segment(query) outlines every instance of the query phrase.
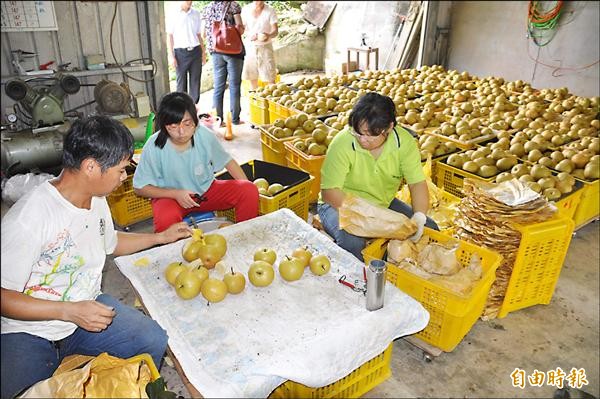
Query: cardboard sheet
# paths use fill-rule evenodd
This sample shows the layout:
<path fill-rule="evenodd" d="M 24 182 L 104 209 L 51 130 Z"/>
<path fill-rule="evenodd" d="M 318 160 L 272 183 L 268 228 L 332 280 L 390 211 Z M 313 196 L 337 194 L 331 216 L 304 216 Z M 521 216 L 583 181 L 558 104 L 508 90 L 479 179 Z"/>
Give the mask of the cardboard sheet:
<path fill-rule="evenodd" d="M 348 281 L 362 280 L 363 264 L 286 208 L 254 219 L 218 230 L 228 240 L 228 249 L 223 261 L 246 275 L 256 250 L 265 246 L 276 250 L 275 279 L 269 287 L 255 288 L 248 280 L 244 291 L 237 295 L 229 295 L 221 302 L 208 305 L 202 295 L 187 301 L 179 298 L 162 273 L 169 262 L 182 261 L 181 250 L 186 240 L 115 259 L 117 266 L 132 283 L 152 317 L 168 332 L 170 346 L 192 385 L 205 397 L 265 397 L 287 379 L 312 387 L 320 387 L 337 381 L 383 351 L 394 339 L 420 331 L 428 324 L 429 314 L 419 303 L 388 282 L 386 286 L 384 308 L 373 312 L 365 310 L 365 296 L 339 283 L 338 278 L 345 274 Z M 301 280 L 289 283 L 280 277 L 277 268 L 280 260 L 296 248 L 307 244 L 313 252 L 326 254 L 331 260 L 331 271 L 323 276 L 313 275 L 307 267 Z M 135 266 L 136 260 L 146 257 L 151 263 L 143 267 Z M 215 270 L 211 270 L 211 277 L 221 278 Z"/>

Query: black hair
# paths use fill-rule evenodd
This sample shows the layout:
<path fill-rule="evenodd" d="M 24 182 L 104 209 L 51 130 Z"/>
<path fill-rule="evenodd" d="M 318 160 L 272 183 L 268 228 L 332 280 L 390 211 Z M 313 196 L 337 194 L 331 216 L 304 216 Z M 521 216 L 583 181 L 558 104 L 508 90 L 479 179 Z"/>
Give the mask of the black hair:
<path fill-rule="evenodd" d="M 162 98 L 159 105 L 154 125 L 155 131 L 158 130 L 158 136 L 155 142 L 156 146 L 162 149 L 166 143 L 169 136 L 166 127 L 167 125 L 181 122 L 186 112 L 190 114 L 194 122 L 195 126 L 198 126 L 198 119 L 196 107 L 192 98 L 187 93 L 179 92 L 165 94 Z M 194 139 L 192 136 L 192 146 L 194 146 Z"/>
<path fill-rule="evenodd" d="M 349 125 L 353 128 L 355 132 L 359 132 L 359 128 L 362 123 L 366 121 L 368 128 L 367 135 L 377 136 L 384 133 L 389 127 L 391 123 L 396 127 L 396 111 L 394 101 L 389 97 L 373 92 L 369 92 L 361 97 L 354 106 L 349 116 Z"/>
<path fill-rule="evenodd" d="M 126 159 L 131 159 L 134 152 L 134 138 L 130 131 L 120 122 L 110 117 L 98 115 L 76 120 L 64 137 L 62 161 L 64 169 L 79 169 L 82 161 L 88 158 L 92 158 L 98 162 L 103 172 Z"/>

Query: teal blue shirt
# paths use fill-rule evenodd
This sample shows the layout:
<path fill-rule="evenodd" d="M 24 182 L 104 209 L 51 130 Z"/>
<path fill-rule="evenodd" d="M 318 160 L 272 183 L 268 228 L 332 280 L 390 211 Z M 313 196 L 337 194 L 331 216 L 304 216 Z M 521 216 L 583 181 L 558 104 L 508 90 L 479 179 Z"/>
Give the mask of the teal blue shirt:
<path fill-rule="evenodd" d="M 142 188 L 147 185 L 151 185 L 162 188 L 170 188 L 191 190 L 201 194 L 207 191 L 214 180 L 214 174 L 222 170 L 232 158 L 224 149 L 212 132 L 202 125 L 198 125 L 194 134 L 194 145 L 183 151 L 177 151 L 168 139 L 163 149 L 154 145 L 159 133 L 153 134 L 144 145 L 139 162 L 134 174 L 133 181 L 134 188 Z"/>

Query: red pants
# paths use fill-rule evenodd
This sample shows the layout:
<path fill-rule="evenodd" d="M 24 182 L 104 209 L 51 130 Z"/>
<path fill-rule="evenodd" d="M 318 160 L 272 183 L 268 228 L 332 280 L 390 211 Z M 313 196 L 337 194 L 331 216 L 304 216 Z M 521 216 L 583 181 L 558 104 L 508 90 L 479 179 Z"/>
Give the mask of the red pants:
<path fill-rule="evenodd" d="M 259 202 L 258 188 L 252 182 L 245 180 L 214 180 L 208 190 L 202 196 L 207 200 L 200 202 L 200 206 L 191 208 L 183 208 L 178 204 L 176 200 L 169 198 L 157 198 L 152 200 L 154 227 L 155 232 L 160 232 L 166 229 L 174 223 L 181 222 L 186 215 L 192 212 L 202 211 L 203 212 L 235 208 L 235 214 L 236 222 L 244 221 L 258 216 Z"/>

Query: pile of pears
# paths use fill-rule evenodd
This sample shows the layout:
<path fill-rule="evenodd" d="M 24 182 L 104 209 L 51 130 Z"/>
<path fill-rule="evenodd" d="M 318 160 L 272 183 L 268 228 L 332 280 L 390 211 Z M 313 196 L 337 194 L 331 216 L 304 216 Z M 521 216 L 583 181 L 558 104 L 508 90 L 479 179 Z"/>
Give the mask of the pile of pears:
<path fill-rule="evenodd" d="M 193 229 L 192 238 L 182 247 L 182 256 L 185 262 L 172 262 L 164 269 L 164 275 L 168 283 L 175 288 L 177 295 L 181 298 L 187 300 L 194 298 L 200 294 L 209 302 L 216 303 L 221 301 L 229 294 L 239 294 L 245 289 L 246 279 L 242 273 L 228 267 L 221 261 L 227 250 L 227 241 L 221 234 L 206 234 L 200 229 Z M 329 272 L 331 264 L 329 258 L 322 254 L 313 255 L 307 247 L 300 247 L 280 261 L 279 272 L 283 279 L 291 282 L 301 278 L 305 268 L 309 267 L 313 274 L 320 276 Z M 273 266 L 277 258 L 275 251 L 268 248 L 261 248 L 254 253 L 253 261 L 248 271 L 248 278 L 255 287 L 264 287 L 270 285 L 274 278 L 275 272 Z M 210 271 L 216 268 L 224 273 L 222 279 L 211 276 Z"/>
<path fill-rule="evenodd" d="M 457 151 L 457 147 L 455 143 L 449 141 L 445 141 L 441 140 L 434 136 L 426 134 L 424 134 L 419 137 L 418 142 L 418 146 L 420 151 L 421 157 L 421 161 L 426 161 L 429 156 L 433 158 L 438 157 L 452 153 Z"/>
<path fill-rule="evenodd" d="M 309 267 L 312 273 L 320 277 L 330 271 L 331 262 L 326 255 L 322 254 L 313 255 L 311 251 L 306 247 L 301 247 L 294 250 L 291 255 L 286 256 L 280 262 L 278 266 L 279 273 L 283 279 L 289 282 L 297 281 L 303 276 L 305 268 Z M 257 287 L 265 287 L 270 285 L 274 279 L 275 273 L 274 265 L 277 259 L 277 253 L 272 249 L 264 247 L 259 249 L 254 254 L 253 261 L 248 271 L 248 278 L 253 285 Z"/>
<path fill-rule="evenodd" d="M 224 275 L 222 279 L 211 277 L 209 269 L 204 266 L 198 259 L 187 264 L 183 262 L 174 262 L 168 265 L 165 269 L 165 277 L 169 283 L 174 287 L 178 296 L 183 299 L 188 300 L 194 298 L 200 294 L 209 302 L 215 303 L 223 300 L 227 294 L 240 294 L 245 288 L 246 279 L 242 273 L 235 271 L 231 268 Z"/>
<path fill-rule="evenodd" d="M 224 237 L 218 234 L 206 234 L 200 229 L 193 229 L 192 239 L 183 246 L 182 256 L 187 263 L 181 262 L 173 262 L 166 267 L 164 273 L 167 280 L 175 289 L 178 296 L 183 299 L 191 299 L 201 294 L 208 301 L 213 303 L 222 301 L 227 294 L 238 294 L 245 289 L 245 278 L 243 274 L 230 268 L 230 272 L 226 272 L 221 280 L 210 276 L 209 270 L 214 269 L 220 262 L 227 250 L 227 243 Z"/>
<path fill-rule="evenodd" d="M 260 195 L 271 197 L 274 196 L 286 188 L 286 187 L 279 183 L 269 183 L 266 178 L 256 178 L 253 182 L 257 187 Z"/>
<path fill-rule="evenodd" d="M 278 139 L 293 137 L 305 137 L 312 134 L 316 130 L 323 130 L 326 135 L 333 129 L 325 124 L 325 123 L 318 119 L 311 119 L 305 113 L 295 114 L 284 119 L 277 119 L 270 125 L 265 125 L 264 128 L 273 136 Z"/>

